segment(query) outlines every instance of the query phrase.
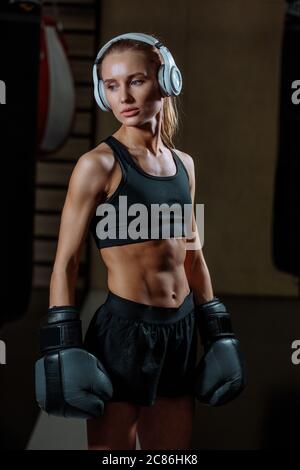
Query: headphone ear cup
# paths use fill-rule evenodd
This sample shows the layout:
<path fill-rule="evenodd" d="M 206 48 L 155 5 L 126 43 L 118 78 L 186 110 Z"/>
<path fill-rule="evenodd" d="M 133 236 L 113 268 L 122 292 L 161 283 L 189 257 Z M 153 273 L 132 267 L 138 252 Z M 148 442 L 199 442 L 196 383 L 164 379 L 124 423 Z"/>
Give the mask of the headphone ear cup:
<path fill-rule="evenodd" d="M 173 66 L 172 67 L 169 75 L 170 79 L 170 89 L 172 89 L 172 94 L 176 96 L 180 94 L 182 87 L 182 76 L 180 71 L 176 65 L 175 65 Z"/>
<path fill-rule="evenodd" d="M 98 89 L 100 100 L 103 106 L 103 108 L 101 105 L 102 110 L 105 111 L 110 111 L 111 109 L 111 108 L 107 100 L 105 93 L 104 85 L 102 80 L 99 80 L 98 85 Z"/>
<path fill-rule="evenodd" d="M 165 66 L 166 65 L 162 64 L 159 69 L 158 72 L 158 80 L 163 97 L 169 96 L 165 81 Z"/>
<path fill-rule="evenodd" d="M 180 93 L 182 86 L 182 77 L 180 72 L 177 66 L 172 65 L 171 70 L 166 64 L 162 64 L 158 71 L 158 79 L 162 92 L 166 96 L 176 96 Z"/>

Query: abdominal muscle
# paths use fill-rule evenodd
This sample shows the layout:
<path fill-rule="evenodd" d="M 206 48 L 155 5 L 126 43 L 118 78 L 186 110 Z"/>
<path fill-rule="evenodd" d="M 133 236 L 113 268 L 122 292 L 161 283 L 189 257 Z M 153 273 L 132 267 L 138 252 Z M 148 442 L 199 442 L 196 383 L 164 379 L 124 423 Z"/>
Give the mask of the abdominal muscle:
<path fill-rule="evenodd" d="M 167 307 L 176 307 L 180 306 L 190 291 L 184 267 L 184 262 L 186 254 L 186 239 L 172 239 L 152 240 L 131 244 L 100 249 L 100 253 L 105 264 L 108 270 L 108 287 L 110 291 L 124 298 L 148 305 Z"/>

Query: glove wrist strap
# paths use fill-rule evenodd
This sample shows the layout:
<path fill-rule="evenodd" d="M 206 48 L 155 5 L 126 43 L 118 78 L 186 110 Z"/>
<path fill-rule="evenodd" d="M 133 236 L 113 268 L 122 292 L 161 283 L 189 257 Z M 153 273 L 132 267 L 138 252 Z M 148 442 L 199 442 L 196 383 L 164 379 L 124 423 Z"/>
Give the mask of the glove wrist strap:
<path fill-rule="evenodd" d="M 72 347 L 82 347 L 83 344 L 82 339 L 82 328 L 78 310 L 72 306 L 64 306 L 60 307 L 53 307 L 48 309 L 47 324 L 40 329 L 40 351 L 41 355 L 50 351 L 60 349 Z"/>
<path fill-rule="evenodd" d="M 203 344 L 222 338 L 227 337 L 233 337 L 235 336 L 232 329 L 232 325 L 230 316 L 226 310 L 225 306 L 216 298 L 212 299 L 214 300 L 195 306 L 197 324 L 201 339 Z"/>
<path fill-rule="evenodd" d="M 79 312 L 77 308 L 73 306 L 61 306 L 59 307 L 55 306 L 48 309 L 47 321 L 49 325 L 50 324 L 51 324 L 59 322 L 65 322 L 69 321 L 78 320 L 79 318 Z"/>

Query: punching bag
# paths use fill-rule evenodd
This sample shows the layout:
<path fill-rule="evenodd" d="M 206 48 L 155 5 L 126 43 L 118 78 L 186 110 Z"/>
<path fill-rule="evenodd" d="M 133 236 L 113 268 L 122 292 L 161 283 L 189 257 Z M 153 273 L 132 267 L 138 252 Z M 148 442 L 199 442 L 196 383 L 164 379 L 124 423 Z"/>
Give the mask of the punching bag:
<path fill-rule="evenodd" d="M 41 158 L 45 155 L 55 152 L 64 144 L 68 137 L 73 126 L 75 115 L 75 86 L 67 54 L 67 47 L 63 37 L 62 32 L 58 29 L 55 19 L 49 16 L 43 16 L 41 20 L 40 59 L 39 100 L 38 127 L 38 157 Z"/>
<path fill-rule="evenodd" d="M 0 327 L 7 321 L 17 320 L 25 314 L 29 304 L 32 283 L 33 267 L 33 242 L 36 152 L 39 60 L 40 16 L 41 2 L 33 1 L 2 0 L 0 4 L 0 44 L 1 52 L 0 79 L 5 85 L 6 96 L 5 103 L 0 105 L 1 153 L 1 193 L 2 219 L 0 237 L 1 245 L 1 294 Z"/>
<path fill-rule="evenodd" d="M 278 157 L 275 176 L 273 215 L 273 260 L 276 267 L 282 271 L 298 277 L 300 276 L 300 189 L 299 185 L 300 173 L 300 104 L 293 103 L 292 96 L 295 91 L 292 87 L 293 83 L 300 78 L 300 1 L 288 1 L 286 9 L 281 58 L 280 104 L 279 109 L 279 128 Z"/>

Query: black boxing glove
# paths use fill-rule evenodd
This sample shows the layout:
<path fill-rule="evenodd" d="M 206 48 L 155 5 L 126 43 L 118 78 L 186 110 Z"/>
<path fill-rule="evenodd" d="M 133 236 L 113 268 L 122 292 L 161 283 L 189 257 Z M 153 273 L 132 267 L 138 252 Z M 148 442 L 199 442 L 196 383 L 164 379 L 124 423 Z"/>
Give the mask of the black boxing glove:
<path fill-rule="evenodd" d="M 40 407 L 49 414 L 58 416 L 80 418 L 90 418 L 104 415 L 104 402 L 110 400 L 113 394 L 112 384 L 104 367 L 98 359 L 83 348 L 81 323 L 78 310 L 73 305 L 48 308 L 47 324 L 40 329 L 40 352 L 42 357 L 35 363 L 35 385 L 36 399 Z"/>
<path fill-rule="evenodd" d="M 246 385 L 244 361 L 240 349 L 240 345 L 232 330 L 231 320 L 225 306 L 218 298 L 217 298 L 199 305 L 195 305 L 195 312 L 196 322 L 204 349 L 204 354 L 196 368 L 195 377 L 195 393 L 196 397 L 201 403 L 212 406 L 219 406 L 227 403 L 235 398 L 242 392 Z"/>

